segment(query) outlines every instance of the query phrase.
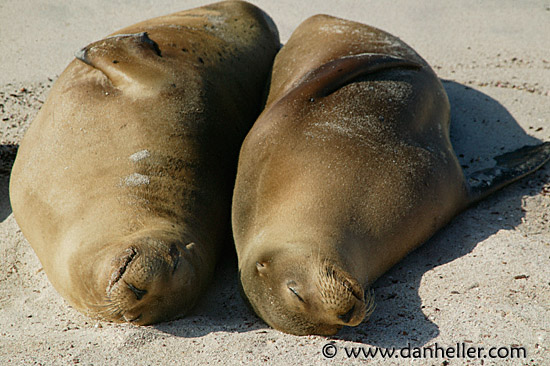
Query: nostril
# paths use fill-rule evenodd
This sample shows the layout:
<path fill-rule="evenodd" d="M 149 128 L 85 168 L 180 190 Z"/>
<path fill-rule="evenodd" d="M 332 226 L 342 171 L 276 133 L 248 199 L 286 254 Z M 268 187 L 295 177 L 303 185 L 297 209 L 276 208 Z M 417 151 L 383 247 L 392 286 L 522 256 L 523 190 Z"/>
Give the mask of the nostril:
<path fill-rule="evenodd" d="M 169 250 L 169 254 L 172 259 L 172 264 L 173 262 L 172 269 L 172 273 L 173 275 L 176 271 L 178 267 L 180 259 L 180 252 L 175 244 L 172 244 Z"/>
<path fill-rule="evenodd" d="M 126 283 L 128 287 L 135 295 L 137 300 L 141 300 L 143 297 L 143 296 L 147 294 L 147 290 L 142 290 L 132 285 L 133 284 Z"/>
<path fill-rule="evenodd" d="M 345 323 L 349 323 L 350 320 L 353 315 L 355 308 L 355 304 L 349 311 L 342 315 L 338 315 L 338 318 L 342 320 Z"/>

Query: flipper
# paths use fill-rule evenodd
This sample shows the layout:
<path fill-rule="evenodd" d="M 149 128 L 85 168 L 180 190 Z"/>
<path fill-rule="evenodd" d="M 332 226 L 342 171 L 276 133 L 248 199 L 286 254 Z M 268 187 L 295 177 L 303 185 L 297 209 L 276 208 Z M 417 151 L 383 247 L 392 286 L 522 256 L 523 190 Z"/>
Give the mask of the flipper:
<path fill-rule="evenodd" d="M 550 142 L 546 142 L 541 144 L 532 146 L 526 146 L 511 152 L 500 155 L 494 158 L 497 164 L 491 168 L 481 170 L 473 173 L 467 177 L 469 189 L 470 204 L 474 203 L 484 198 L 507 185 L 526 176 L 540 168 L 550 160 Z"/>
<path fill-rule="evenodd" d="M 313 99 L 327 96 L 362 75 L 371 74 L 384 70 L 395 68 L 404 68 L 421 69 L 423 65 L 414 61 L 386 54 L 372 53 L 364 53 L 350 56 L 345 56 L 329 62 L 306 74 L 292 93 L 296 92 Z"/>
<path fill-rule="evenodd" d="M 133 34 L 120 34 L 109 37 L 93 43 L 83 48 L 75 53 L 76 58 L 90 66 L 101 71 L 108 77 L 115 87 L 122 87 L 131 83 L 142 83 L 155 80 L 153 75 L 149 75 L 154 78 L 149 81 L 148 72 L 149 68 L 143 68 L 144 65 L 158 62 L 162 55 L 157 43 L 150 39 L 146 31 Z"/>

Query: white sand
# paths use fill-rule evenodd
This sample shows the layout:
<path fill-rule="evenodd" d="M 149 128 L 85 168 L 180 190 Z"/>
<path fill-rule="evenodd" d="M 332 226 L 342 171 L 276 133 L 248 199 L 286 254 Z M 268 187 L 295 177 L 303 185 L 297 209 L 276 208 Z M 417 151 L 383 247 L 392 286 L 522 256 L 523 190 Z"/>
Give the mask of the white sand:
<path fill-rule="evenodd" d="M 339 352 L 331 361 L 323 357 L 321 348 L 331 340 L 323 337 L 294 337 L 270 329 L 246 308 L 238 293 L 235 258 L 219 268 L 220 275 L 193 314 L 181 320 L 150 327 L 97 323 L 72 310 L 49 284 L 39 262 L 14 221 L 8 199 L 8 168 L 0 163 L 0 365 L 86 365 L 279 364 L 283 365 L 366 364 L 365 357 L 347 359 L 344 347 L 435 347 L 450 347 L 462 342 L 471 347 L 485 347 L 481 358 L 458 359 L 453 355 L 428 359 L 384 359 L 378 355 L 367 364 L 464 365 L 550 365 L 550 165 L 460 215 L 452 223 L 374 284 L 378 306 L 370 320 L 358 327 L 346 329 L 332 339 Z M 469 171 L 493 164 L 492 156 L 541 140 L 550 141 L 550 2 L 546 0 L 439 1 L 419 0 L 335 0 L 331 1 L 251 0 L 273 16 L 284 42 L 300 22 L 315 13 L 326 13 L 371 24 L 397 35 L 419 52 L 444 80 L 452 105 L 453 143 Z M 118 2 L 77 0 L 71 2 L 2 0 L 0 10 L 0 145 L 17 143 L 43 101 L 52 83 L 72 58 L 75 50 L 117 29 L 151 17 L 202 5 L 207 1 L 176 0 Z M 527 358 L 490 359 L 487 354 L 490 347 L 506 347 L 525 346 Z M 11 155 L 4 145 L 0 151 L 2 159 Z"/>

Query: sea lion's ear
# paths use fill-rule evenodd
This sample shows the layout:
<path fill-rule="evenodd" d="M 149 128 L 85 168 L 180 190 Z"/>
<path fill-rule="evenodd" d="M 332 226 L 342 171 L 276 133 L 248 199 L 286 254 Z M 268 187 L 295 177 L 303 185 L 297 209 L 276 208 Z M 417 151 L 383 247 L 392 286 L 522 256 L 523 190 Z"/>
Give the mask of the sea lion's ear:
<path fill-rule="evenodd" d="M 266 261 L 259 261 L 257 262 L 256 263 L 256 267 L 258 274 L 263 275 L 267 273 L 268 267 L 268 262 Z"/>

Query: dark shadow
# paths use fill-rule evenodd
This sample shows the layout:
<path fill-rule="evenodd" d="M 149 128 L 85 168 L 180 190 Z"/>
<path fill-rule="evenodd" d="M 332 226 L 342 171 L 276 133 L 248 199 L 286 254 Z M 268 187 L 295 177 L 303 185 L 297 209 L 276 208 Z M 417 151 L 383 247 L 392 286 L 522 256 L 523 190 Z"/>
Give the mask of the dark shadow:
<path fill-rule="evenodd" d="M 378 280 L 374 285 L 377 307 L 370 319 L 357 327 L 344 329 L 333 338 L 387 348 L 396 347 L 419 347 L 424 346 L 439 335 L 439 327 L 426 316 L 418 293 L 422 277 L 428 271 L 470 253 L 477 244 L 502 229 L 510 229 L 519 225 L 524 214 L 501 218 L 496 215 L 486 215 L 498 206 L 520 213 L 522 196 L 537 194 L 548 180 L 548 163 L 546 168 L 530 178 L 530 186 L 521 181 L 501 191 L 458 216 L 446 227 L 438 232 L 425 244 L 410 254 Z M 528 136 L 506 109 L 501 104 L 481 92 L 451 81 L 443 81 L 452 106 L 452 119 L 451 139 L 466 174 L 489 166 L 494 163 L 492 157 L 525 145 L 533 145 L 541 142 Z M 218 266 L 214 282 L 203 299 L 186 318 L 155 326 L 158 330 L 181 337 L 195 337 L 218 331 L 232 332 L 267 331 L 268 326 L 248 309 L 238 291 L 237 259 L 234 251 L 229 249 L 223 256 L 222 264 Z"/>
<path fill-rule="evenodd" d="M 17 153 L 18 145 L 2 144 L 0 147 L 0 222 L 4 221 L 11 213 L 12 211 L 9 198 L 9 182 L 11 170 Z"/>

